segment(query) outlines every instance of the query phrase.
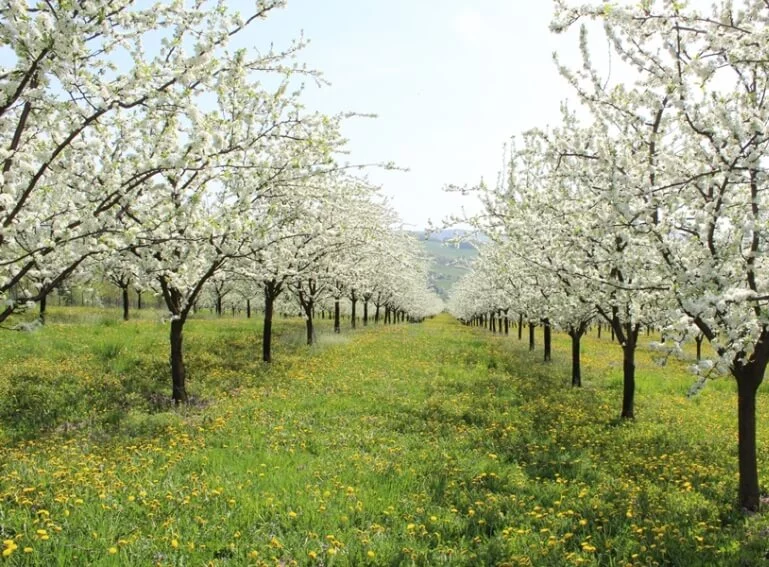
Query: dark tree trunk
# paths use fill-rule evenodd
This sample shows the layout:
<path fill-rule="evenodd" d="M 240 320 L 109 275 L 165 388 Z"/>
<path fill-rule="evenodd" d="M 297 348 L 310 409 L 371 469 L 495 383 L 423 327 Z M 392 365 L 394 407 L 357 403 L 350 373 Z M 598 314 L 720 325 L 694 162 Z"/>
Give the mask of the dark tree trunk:
<path fill-rule="evenodd" d="M 623 400 L 621 417 L 625 419 L 634 419 L 634 413 L 635 373 L 635 354 L 640 326 L 628 324 L 625 327 L 625 343 L 623 347 Z"/>
<path fill-rule="evenodd" d="M 695 337 L 696 349 L 696 358 L 697 362 L 701 361 L 701 349 L 704 336 L 702 333 L 698 333 Z"/>
<path fill-rule="evenodd" d="M 363 314 L 363 325 L 366 326 L 368 325 L 368 300 L 364 300 L 364 304 L 363 305 L 364 309 Z"/>
<path fill-rule="evenodd" d="M 142 293 L 141 289 L 136 291 L 137 297 L 137 310 L 141 310 L 143 306 L 142 303 Z"/>
<path fill-rule="evenodd" d="M 760 344 L 747 364 L 732 366 L 732 373 L 737 380 L 738 394 L 738 447 L 739 469 L 739 503 L 741 507 L 750 512 L 758 512 L 760 505 L 760 497 L 757 464 L 756 433 L 756 393 L 762 381 L 767 363 L 767 358 L 765 354 L 757 352 L 760 348 Z"/>
<path fill-rule="evenodd" d="M 523 319 L 523 315 L 519 313 L 518 323 L 518 327 L 517 332 L 518 330 L 518 341 L 522 340 Z"/>
<path fill-rule="evenodd" d="M 299 301 L 305 316 L 306 332 L 306 344 L 309 346 L 313 345 L 316 341 L 314 326 L 314 315 L 315 309 L 314 298 L 314 294 L 316 290 L 313 282 L 311 279 L 308 284 L 309 293 L 304 293 L 300 288 L 299 295 Z"/>
<path fill-rule="evenodd" d="M 357 299 L 351 299 L 351 325 L 352 329 L 356 329 L 356 309 Z"/>
<path fill-rule="evenodd" d="M 339 299 L 335 299 L 334 308 L 334 332 L 338 334 L 340 333 L 340 303 Z"/>
<path fill-rule="evenodd" d="M 509 318 L 507 314 L 507 312 L 505 312 L 504 317 L 504 333 L 505 335 L 509 335 Z"/>
<path fill-rule="evenodd" d="M 44 325 L 46 320 L 47 297 L 47 293 L 40 296 L 39 309 L 39 319 L 40 323 Z"/>
<path fill-rule="evenodd" d="M 272 327 L 274 312 L 274 304 L 275 298 L 272 293 L 265 292 L 265 304 L 263 325 L 262 348 L 262 360 L 265 362 L 271 362 L 271 349 Z"/>
<path fill-rule="evenodd" d="M 170 336 L 171 352 L 172 392 L 172 398 L 176 406 L 187 402 L 186 381 L 186 374 L 183 355 L 183 331 L 184 321 L 181 317 L 171 320 Z"/>
<path fill-rule="evenodd" d="M 601 336 L 602 327 L 601 323 L 598 323 L 597 328 L 597 338 L 599 338 L 600 340 Z"/>
<path fill-rule="evenodd" d="M 544 325 L 543 336 L 544 348 L 544 361 L 546 362 L 551 361 L 551 326 L 548 318 L 543 321 Z"/>
<path fill-rule="evenodd" d="M 492 333 L 496 333 L 496 318 L 493 312 L 489 314 L 490 328 L 490 329 Z"/>
<path fill-rule="evenodd" d="M 375 310 L 374 321 L 376 325 L 379 321 L 380 317 L 380 306 L 379 304 L 375 304 Z"/>
<path fill-rule="evenodd" d="M 222 316 L 222 296 L 218 294 L 217 293 L 216 300 L 215 311 L 217 316 Z"/>
<path fill-rule="evenodd" d="M 535 326 L 533 323 L 529 322 L 528 326 L 529 332 L 529 350 L 532 351 L 535 349 Z"/>
<path fill-rule="evenodd" d="M 306 339 L 307 345 L 314 345 L 315 336 L 313 323 L 312 310 L 310 309 L 307 314 L 306 321 Z"/>
<path fill-rule="evenodd" d="M 572 387 L 582 387 L 581 378 L 581 361 L 580 342 L 584 331 L 577 328 L 571 328 L 569 334 L 571 338 L 572 366 L 572 379 L 571 383 Z"/>
<path fill-rule="evenodd" d="M 123 318 L 124 322 L 129 320 L 129 290 L 127 286 L 124 287 L 122 287 L 122 296 Z"/>
<path fill-rule="evenodd" d="M 251 306 L 250 299 L 247 299 L 246 302 L 246 314 L 248 319 L 252 318 L 251 317 Z"/>
<path fill-rule="evenodd" d="M 615 338 L 615 331 L 612 325 L 611 330 L 611 341 L 614 342 Z"/>
<path fill-rule="evenodd" d="M 263 281 L 263 288 L 265 301 L 264 306 L 263 331 L 262 336 L 262 360 L 265 362 L 271 362 L 272 329 L 274 317 L 274 305 L 275 301 L 283 291 L 283 283 L 275 279 Z"/>

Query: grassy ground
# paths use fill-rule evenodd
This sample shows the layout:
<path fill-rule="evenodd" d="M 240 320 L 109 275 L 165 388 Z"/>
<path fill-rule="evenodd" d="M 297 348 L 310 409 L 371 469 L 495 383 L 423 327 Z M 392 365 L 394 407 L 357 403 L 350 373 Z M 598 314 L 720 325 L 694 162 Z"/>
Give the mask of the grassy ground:
<path fill-rule="evenodd" d="M 745 519 L 736 509 L 736 400 L 730 380 L 712 382 L 693 400 L 685 396 L 693 381 L 683 361 L 654 366 L 650 352 L 640 352 L 636 423 L 619 423 L 621 361 L 619 349 L 605 338 L 585 340 L 584 389 L 568 388 L 568 342 L 555 336 L 555 362 L 546 365 L 513 337 L 494 337 L 441 316 L 424 324 L 371 328 L 337 337 L 322 332 L 319 348 L 302 347 L 302 321 L 280 320 L 274 367 L 256 362 L 258 327 L 252 319 L 191 320 L 186 335 L 193 405 L 180 411 L 167 407 L 166 326 L 151 320 L 123 323 L 107 318 L 78 323 L 63 311 L 56 323 L 30 334 L 5 333 L 0 348 L 0 424 L 0 537 L 8 565 L 593 565 L 759 565 L 766 561 L 769 521 L 760 515 Z M 759 439 L 762 450 L 767 442 L 767 398 L 760 393 Z M 762 479 L 769 473 L 766 459 L 760 459 Z"/>

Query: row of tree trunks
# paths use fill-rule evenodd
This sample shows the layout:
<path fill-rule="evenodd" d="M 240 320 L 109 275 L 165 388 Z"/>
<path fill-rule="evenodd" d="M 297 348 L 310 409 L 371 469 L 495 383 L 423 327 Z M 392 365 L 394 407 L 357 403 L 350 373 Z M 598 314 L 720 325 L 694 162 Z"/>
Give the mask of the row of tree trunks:
<path fill-rule="evenodd" d="M 738 446 L 739 480 L 738 497 L 739 505 L 748 512 L 756 512 L 760 509 L 761 497 L 757 465 L 756 424 L 756 393 L 763 380 L 766 368 L 769 363 L 769 329 L 765 329 L 754 351 L 745 362 L 741 354 L 732 365 L 731 372 L 737 382 L 738 398 Z M 623 354 L 623 387 L 621 419 L 634 420 L 635 374 L 635 356 L 641 324 L 621 321 L 615 311 L 611 317 L 607 317 L 612 341 L 619 339 Z M 581 360 L 581 339 L 587 332 L 589 320 L 570 327 L 567 332 L 571 339 L 571 387 L 582 387 Z M 494 317 L 482 315 L 470 321 L 469 325 L 480 326 L 495 331 Z M 549 322 L 544 319 L 545 360 L 551 360 L 550 350 L 551 332 Z M 695 335 L 697 361 L 701 360 L 701 348 L 706 336 L 702 332 Z M 534 350 L 534 330 L 536 325 L 529 322 L 529 349 Z M 518 321 L 518 339 L 522 339 L 523 317 L 520 313 Z M 597 323 L 597 337 L 601 338 L 602 324 Z M 652 330 L 647 325 L 647 336 Z"/>
<path fill-rule="evenodd" d="M 571 370 L 572 378 L 571 382 L 573 387 L 581 387 L 582 383 L 581 376 L 581 338 L 587 332 L 589 321 L 584 321 L 578 325 L 570 327 L 567 331 L 572 343 L 572 366 Z M 504 311 L 504 317 L 500 316 L 498 327 L 494 323 L 493 311 L 490 315 L 480 315 L 467 322 L 473 326 L 479 326 L 494 332 L 498 328 L 501 333 L 503 324 L 505 334 L 509 334 L 509 319 Z M 544 362 L 552 361 L 552 326 L 546 317 L 543 321 Z M 535 335 L 536 324 L 530 321 L 528 325 L 529 333 L 529 351 L 536 350 Z M 521 340 L 524 323 L 523 314 L 519 314 L 518 323 L 518 339 Z"/>

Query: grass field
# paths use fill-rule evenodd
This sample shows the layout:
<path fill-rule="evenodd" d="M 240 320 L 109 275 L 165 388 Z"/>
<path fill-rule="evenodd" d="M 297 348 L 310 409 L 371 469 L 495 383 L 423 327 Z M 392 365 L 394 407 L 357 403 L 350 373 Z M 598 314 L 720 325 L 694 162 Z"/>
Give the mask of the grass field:
<path fill-rule="evenodd" d="M 301 320 L 279 320 L 274 366 L 258 363 L 258 323 L 246 319 L 191 320 L 185 333 L 192 405 L 179 411 L 168 406 L 167 326 L 151 318 L 124 323 L 94 310 L 52 312 L 49 326 L 32 333 L 4 333 L 0 348 L 0 533 L 3 561 L 7 565 L 640 565 L 762 565 L 767 561 L 769 522 L 763 514 L 745 518 L 736 508 L 736 399 L 730 379 L 715 380 L 692 400 L 685 396 L 693 382 L 683 360 L 655 366 L 650 350 L 639 353 L 636 422 L 620 423 L 621 363 L 619 348 L 607 339 L 585 339 L 584 389 L 570 389 L 567 338 L 555 335 L 553 363 L 546 364 L 513 336 L 502 337 L 461 326 L 445 314 L 425 323 L 363 329 L 335 337 L 322 322 L 320 346 L 303 347 Z M 759 391 L 759 463 L 762 479 L 767 482 L 767 393 Z"/>

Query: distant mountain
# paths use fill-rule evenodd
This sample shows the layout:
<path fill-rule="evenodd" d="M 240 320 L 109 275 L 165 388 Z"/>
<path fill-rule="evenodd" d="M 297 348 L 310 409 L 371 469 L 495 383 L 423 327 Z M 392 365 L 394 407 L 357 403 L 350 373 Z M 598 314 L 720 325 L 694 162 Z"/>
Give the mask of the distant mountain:
<path fill-rule="evenodd" d="M 471 231 L 463 229 L 443 229 L 443 230 L 429 233 L 426 231 L 413 231 L 412 234 L 418 239 L 422 241 L 428 241 L 433 242 L 446 243 L 451 240 L 465 240 L 458 243 L 458 247 L 464 249 L 475 249 L 474 244 L 483 243 L 489 240 L 485 236 L 475 231 Z"/>
<path fill-rule="evenodd" d="M 411 233 L 419 240 L 425 255 L 431 260 L 429 276 L 429 283 L 433 290 L 444 300 L 448 298 L 452 286 L 469 270 L 473 260 L 478 254 L 477 248 L 469 242 L 461 242 L 457 245 L 449 242 L 451 239 L 467 237 L 471 237 L 472 232 L 460 229 L 449 229 L 433 233 L 428 236 L 425 232 L 415 232 Z"/>

